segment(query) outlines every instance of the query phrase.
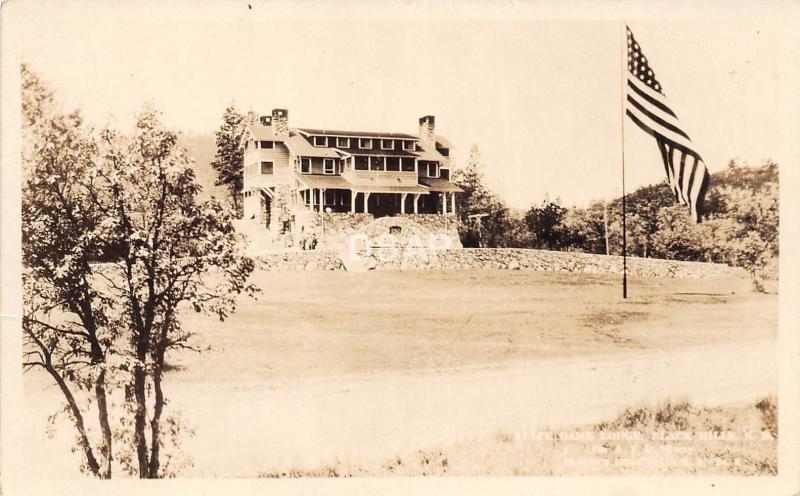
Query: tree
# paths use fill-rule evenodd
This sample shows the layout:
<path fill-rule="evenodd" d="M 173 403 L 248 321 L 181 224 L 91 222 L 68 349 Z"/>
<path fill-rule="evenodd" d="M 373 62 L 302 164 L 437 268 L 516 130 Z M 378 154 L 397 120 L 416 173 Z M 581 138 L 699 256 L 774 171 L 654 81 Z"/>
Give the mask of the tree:
<path fill-rule="evenodd" d="M 52 101 L 37 78 L 23 66 L 23 108 L 25 127 L 23 205 L 23 261 L 25 368 L 43 368 L 59 387 L 77 434 L 76 446 L 83 454 L 82 470 L 101 478 L 111 477 L 115 461 L 128 473 L 145 479 L 174 475 L 182 424 L 176 411 L 168 413 L 163 377 L 167 357 L 181 350 L 200 350 L 191 332 L 181 326 L 181 312 L 188 308 L 224 319 L 235 309 L 236 296 L 242 293 L 252 295 L 258 290 L 247 283 L 254 262 L 243 255 L 232 225 L 233 213 L 214 199 L 198 203 L 191 159 L 176 145 L 177 135 L 162 126 L 157 112 L 146 108 L 137 118 L 135 131 L 127 136 L 108 129 L 97 133 L 85 126 L 77 113 L 63 115 L 50 107 Z M 89 415 L 96 410 L 101 435 L 93 436 Z"/>
<path fill-rule="evenodd" d="M 762 293 L 765 289 L 763 283 L 765 271 L 771 262 L 779 256 L 779 204 L 778 185 L 772 184 L 763 186 L 757 193 L 743 189 L 727 188 L 722 192 L 729 210 L 722 229 L 724 236 L 722 240 L 724 248 L 730 262 L 749 271 L 754 288 Z"/>
<path fill-rule="evenodd" d="M 563 225 L 564 218 L 567 213 L 567 209 L 559 204 L 558 200 L 552 201 L 546 198 L 539 206 L 532 206 L 525 215 L 525 221 L 533 237 L 534 248 L 553 250 L 559 250 L 567 245 L 566 231 Z"/>
<path fill-rule="evenodd" d="M 41 367 L 50 375 L 64 396 L 66 411 L 76 428 L 76 446 L 84 455 L 83 470 L 103 479 L 111 476 L 112 436 L 109 421 L 107 358 L 117 336 L 117 330 L 109 318 L 112 302 L 91 285 L 91 263 L 104 256 L 101 240 L 95 235 L 102 218 L 85 191 L 97 149 L 79 114 L 57 114 L 52 94 L 27 66 L 23 64 L 21 72 L 23 128 L 23 153 L 22 228 L 24 308 L 22 323 L 26 346 L 23 364 L 26 369 Z M 96 409 L 102 435 L 94 443 L 90 438 L 87 415 L 92 408 Z M 88 404 L 82 405 L 81 392 L 90 392 Z"/>
<path fill-rule="evenodd" d="M 659 231 L 658 220 L 659 212 L 663 209 L 675 205 L 676 201 L 674 195 L 665 181 L 657 184 L 641 187 L 626 195 L 626 201 L 627 253 L 634 256 L 649 257 L 653 256 L 653 236 Z M 621 198 L 616 198 L 609 205 L 608 210 L 611 220 L 610 231 L 614 240 L 614 246 L 618 247 L 621 254 L 622 213 Z"/>
<path fill-rule="evenodd" d="M 484 171 L 484 163 L 477 145 L 473 145 L 466 167 L 454 171 L 452 181 L 464 190 L 461 196 L 459 215 L 459 233 L 465 246 L 487 246 L 492 247 L 507 246 L 509 242 L 508 233 L 510 212 L 500 199 L 487 187 Z"/>
<path fill-rule="evenodd" d="M 248 126 L 255 121 L 255 115 L 251 112 L 245 115 L 241 114 L 232 102 L 225 110 L 222 117 L 222 123 L 216 133 L 216 144 L 217 150 L 214 159 L 211 164 L 218 174 L 216 185 L 228 188 L 232 207 L 237 214 L 242 212 L 241 195 L 243 184 L 244 150 L 241 142 Z"/>
<path fill-rule="evenodd" d="M 710 261 L 709 244 L 713 245 L 705 235 L 711 232 L 708 222 L 701 224 L 695 224 L 687 213 L 684 205 L 674 205 L 661 209 L 658 215 L 657 230 L 652 239 L 653 255 L 660 258 L 691 261 Z"/>

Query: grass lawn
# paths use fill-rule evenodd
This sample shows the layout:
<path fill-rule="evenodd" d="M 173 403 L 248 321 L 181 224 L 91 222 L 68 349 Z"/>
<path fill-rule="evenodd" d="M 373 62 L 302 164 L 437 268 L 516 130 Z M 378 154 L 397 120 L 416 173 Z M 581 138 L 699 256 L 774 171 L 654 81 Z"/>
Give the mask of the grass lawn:
<path fill-rule="evenodd" d="M 629 281 L 629 300 L 622 300 L 620 278 L 616 276 L 487 270 L 431 272 L 256 272 L 253 277 L 263 291 L 258 300 L 241 300 L 234 315 L 223 323 L 188 312 L 184 321 L 212 351 L 200 354 L 184 354 L 173 363 L 180 370 L 173 375 L 175 380 L 255 382 L 288 377 L 325 376 L 365 372 L 443 369 L 490 366 L 549 357 L 612 353 L 625 350 L 664 349 L 777 337 L 778 297 L 751 292 L 747 280 L 713 280 L 633 278 Z"/>

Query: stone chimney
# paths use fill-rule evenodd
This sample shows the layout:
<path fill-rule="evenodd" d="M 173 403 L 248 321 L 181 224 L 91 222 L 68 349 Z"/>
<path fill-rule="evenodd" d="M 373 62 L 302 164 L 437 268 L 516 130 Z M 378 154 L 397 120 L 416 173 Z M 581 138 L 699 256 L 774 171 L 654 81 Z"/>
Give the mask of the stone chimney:
<path fill-rule="evenodd" d="M 435 139 L 434 135 L 435 131 L 435 117 L 431 115 L 420 117 L 419 122 L 419 138 L 421 142 L 432 145 L 435 145 Z"/>
<path fill-rule="evenodd" d="M 259 121 L 262 126 L 271 126 L 272 124 L 272 116 L 268 115 L 263 115 L 259 117 Z"/>
<path fill-rule="evenodd" d="M 285 139 L 289 137 L 288 114 L 288 110 L 284 109 L 272 109 L 272 123 L 274 136 L 278 139 Z"/>

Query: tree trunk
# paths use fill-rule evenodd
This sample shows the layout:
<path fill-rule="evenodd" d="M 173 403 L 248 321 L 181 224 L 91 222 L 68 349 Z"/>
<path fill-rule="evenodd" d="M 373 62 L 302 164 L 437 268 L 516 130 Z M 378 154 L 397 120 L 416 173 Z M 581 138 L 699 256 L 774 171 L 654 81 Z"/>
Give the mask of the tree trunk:
<path fill-rule="evenodd" d="M 101 452 L 103 463 L 101 477 L 107 479 L 111 479 L 112 470 L 111 465 L 113 457 L 112 444 L 112 434 L 109 422 L 106 391 L 105 388 L 105 371 L 101 371 L 95 385 L 95 391 L 98 408 L 98 415 L 103 441 Z"/>
<path fill-rule="evenodd" d="M 162 387 L 162 377 L 164 357 L 162 351 L 153 370 L 154 398 L 153 416 L 150 423 L 151 431 L 151 451 L 148 470 L 150 478 L 158 478 L 160 467 L 160 421 L 164 405 L 164 397 Z"/>
<path fill-rule="evenodd" d="M 50 365 L 45 365 L 46 369 L 55 380 L 66 399 L 76 427 L 79 435 L 79 443 L 84 452 L 87 461 L 87 465 L 94 476 L 100 477 L 100 466 L 94 454 L 86 432 L 84 420 L 82 414 L 72 393 L 59 373 Z"/>
<path fill-rule="evenodd" d="M 142 359 L 142 365 L 137 368 L 134 373 L 134 394 L 136 402 L 135 421 L 135 434 L 134 438 L 136 446 L 139 474 L 139 478 L 148 478 L 148 465 L 147 440 L 145 435 L 146 419 L 146 396 L 145 387 L 146 377 L 144 367 L 144 359 Z"/>
<path fill-rule="evenodd" d="M 607 210 L 607 206 L 605 202 L 603 204 L 603 213 L 604 231 L 605 247 L 606 255 L 610 255 L 609 236 L 609 232 Z"/>
<path fill-rule="evenodd" d="M 754 288 L 757 292 L 764 293 L 766 292 L 763 284 L 755 268 L 750 269 L 751 280 Z"/>
<path fill-rule="evenodd" d="M 101 430 L 103 444 L 100 449 L 102 464 L 100 478 L 110 479 L 112 470 L 111 465 L 113 456 L 112 445 L 112 434 L 108 417 L 107 396 L 105 386 L 105 370 L 101 370 L 95 382 L 95 393 L 98 409 L 98 418 Z M 91 299 L 88 293 L 84 293 L 79 306 L 72 308 L 74 312 L 79 315 L 84 327 L 88 332 L 91 350 L 92 365 L 105 365 L 105 358 L 103 349 L 97 338 L 97 327 L 92 308 Z M 87 287 L 88 283 L 84 281 Z"/>

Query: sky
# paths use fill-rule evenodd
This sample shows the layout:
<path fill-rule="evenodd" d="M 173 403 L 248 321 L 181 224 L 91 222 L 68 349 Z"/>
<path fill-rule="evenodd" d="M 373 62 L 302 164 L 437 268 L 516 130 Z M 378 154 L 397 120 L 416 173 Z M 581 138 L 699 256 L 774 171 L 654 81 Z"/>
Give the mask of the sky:
<path fill-rule="evenodd" d="M 325 2 L 306 2 L 293 9 L 277 9 L 270 3 L 233 2 L 207 9 L 202 3 L 169 3 L 167 10 L 156 10 L 157 3 L 90 2 L 78 4 L 43 3 L 19 16 L 17 27 L 28 35 L 20 43 L 19 54 L 53 89 L 66 108 L 79 107 L 95 125 L 130 126 L 134 113 L 148 101 L 164 112 L 165 123 L 185 133 L 213 133 L 228 103 L 266 115 L 273 108 L 288 108 L 290 126 L 417 133 L 418 117 L 435 114 L 437 131 L 454 144 L 454 164 L 463 166 L 473 145 L 479 146 L 490 185 L 511 207 L 524 208 L 549 196 L 576 205 L 621 194 L 622 134 L 621 94 L 623 43 L 619 18 L 591 20 L 531 19 L 530 11 L 492 10 L 492 15 L 449 14 L 445 8 L 425 15 L 380 15 L 375 2 L 351 3 L 331 14 Z M 775 23 L 774 16 L 664 21 L 649 18 L 627 20 L 676 113 L 712 172 L 723 169 L 731 157 L 755 165 L 769 158 L 786 167 L 797 167 L 798 128 L 796 98 L 798 59 L 786 25 Z M 663 168 L 654 140 L 629 123 L 624 126 L 626 186 L 628 190 L 663 180 Z"/>

